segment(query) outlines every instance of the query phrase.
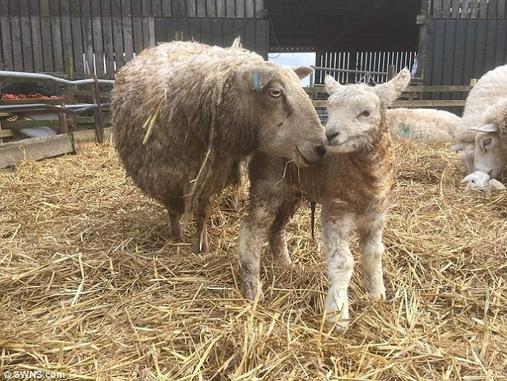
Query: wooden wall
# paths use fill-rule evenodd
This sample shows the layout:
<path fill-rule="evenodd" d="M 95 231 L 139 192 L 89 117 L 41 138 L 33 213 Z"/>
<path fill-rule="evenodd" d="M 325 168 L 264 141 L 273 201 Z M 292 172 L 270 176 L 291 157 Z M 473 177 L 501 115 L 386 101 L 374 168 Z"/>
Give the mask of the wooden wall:
<path fill-rule="evenodd" d="M 0 69 L 35 72 L 64 72 L 70 57 L 72 57 L 74 72 L 79 76 L 88 76 L 94 72 L 101 78 L 114 78 L 114 73 L 137 53 L 146 48 L 155 44 L 155 19 L 175 16 L 198 17 L 241 18 L 263 18 L 264 0 L 0 0 Z"/>

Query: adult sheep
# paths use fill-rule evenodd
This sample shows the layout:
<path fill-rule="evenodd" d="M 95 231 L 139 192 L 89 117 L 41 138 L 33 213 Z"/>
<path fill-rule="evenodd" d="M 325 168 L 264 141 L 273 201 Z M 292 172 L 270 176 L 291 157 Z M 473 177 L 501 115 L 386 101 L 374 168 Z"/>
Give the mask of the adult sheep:
<path fill-rule="evenodd" d="M 112 94 L 112 119 L 115 144 L 126 172 L 143 191 L 160 202 L 167 208 L 169 216 L 169 239 L 179 239 L 182 235 L 180 220 L 185 211 L 192 210 L 196 223 L 195 252 L 202 252 L 208 249 L 206 226 L 209 198 L 224 188 L 240 160 L 256 150 L 287 158 L 301 166 L 319 159 L 325 151 L 322 145 L 324 132 L 310 100 L 298 81 L 310 73 L 311 69 L 303 67 L 292 70 L 263 60 L 261 56 L 241 48 L 237 42 L 227 49 L 191 42 L 173 42 L 159 45 L 145 50 L 118 71 Z"/>
<path fill-rule="evenodd" d="M 459 124 L 456 133 L 456 144 L 452 149 L 462 152 L 461 158 L 469 172 L 480 170 L 491 174 L 494 178 L 501 173 L 507 163 L 497 156 L 495 147 L 499 145 L 498 136 L 491 134 L 491 131 L 484 131 L 480 128 L 484 125 L 489 123 L 486 119 L 491 118 L 491 114 L 500 113 L 490 108 L 507 96 L 507 64 L 496 68 L 488 72 L 482 76 L 470 92 L 467 98 L 461 122 Z"/>

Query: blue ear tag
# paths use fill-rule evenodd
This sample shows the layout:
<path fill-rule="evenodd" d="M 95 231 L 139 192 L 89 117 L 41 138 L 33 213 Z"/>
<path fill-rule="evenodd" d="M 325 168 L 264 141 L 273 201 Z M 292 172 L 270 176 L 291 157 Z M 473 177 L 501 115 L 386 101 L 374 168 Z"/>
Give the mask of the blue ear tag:
<path fill-rule="evenodd" d="M 252 89 L 253 89 L 259 92 L 261 91 L 261 77 L 259 73 L 252 73 L 251 75 L 251 79 Z"/>
<path fill-rule="evenodd" d="M 412 133 L 409 127 L 403 127 L 401 131 L 402 135 L 408 137 L 409 137 L 413 134 Z"/>

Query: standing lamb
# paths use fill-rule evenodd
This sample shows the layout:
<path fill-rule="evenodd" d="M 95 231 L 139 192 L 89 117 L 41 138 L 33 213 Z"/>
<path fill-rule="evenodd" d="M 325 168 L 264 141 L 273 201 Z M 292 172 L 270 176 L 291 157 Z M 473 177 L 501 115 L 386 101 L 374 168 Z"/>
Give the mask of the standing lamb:
<path fill-rule="evenodd" d="M 384 247 L 382 240 L 384 224 L 389 204 L 389 195 L 394 185 L 393 158 L 389 128 L 386 122 L 386 110 L 410 82 L 409 70 L 405 69 L 390 81 L 375 87 L 359 84 L 342 86 L 331 77 L 326 77 L 326 90 L 330 95 L 328 102 L 329 118 L 326 128 L 329 154 L 321 161 L 308 168 L 296 168 L 282 159 L 276 159 L 266 154 L 255 154 L 250 164 L 251 189 L 249 214 L 246 218 L 240 236 L 241 290 L 246 299 L 254 299 L 259 291 L 260 259 L 263 242 L 267 237 L 273 257 L 285 262 L 290 262 L 284 232 L 284 226 L 295 211 L 299 200 L 303 197 L 322 204 L 321 218 L 323 242 L 327 255 L 327 274 L 330 285 L 326 300 L 327 318 L 345 330 L 348 325 L 348 287 L 353 269 L 353 259 L 349 246 L 349 237 L 354 227 L 358 229 L 362 254 L 361 261 L 364 272 L 364 284 L 369 294 L 376 298 L 383 298 L 385 294 L 381 264 Z"/>
<path fill-rule="evenodd" d="M 192 210 L 196 221 L 195 252 L 202 252 L 208 249 L 206 226 L 209 198 L 225 187 L 241 159 L 255 151 L 288 158 L 297 165 L 304 166 L 319 159 L 325 152 L 323 145 L 324 131 L 310 100 L 298 81 L 310 73 L 311 69 L 302 67 L 292 70 L 263 60 L 261 56 L 241 48 L 237 42 L 227 49 L 191 42 L 171 42 L 147 49 L 118 71 L 112 94 L 112 118 L 115 144 L 127 173 L 142 190 L 166 206 L 169 216 L 169 237 L 176 240 L 182 237 L 180 219 L 186 210 Z"/>

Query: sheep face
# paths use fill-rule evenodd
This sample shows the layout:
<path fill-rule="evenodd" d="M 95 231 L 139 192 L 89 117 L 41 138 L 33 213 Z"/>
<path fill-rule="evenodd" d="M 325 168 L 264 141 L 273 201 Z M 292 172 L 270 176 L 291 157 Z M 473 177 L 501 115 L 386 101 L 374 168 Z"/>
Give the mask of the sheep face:
<path fill-rule="evenodd" d="M 492 178 L 498 178 L 507 164 L 507 144 L 500 139 L 498 133 L 492 132 L 487 132 L 485 133 L 479 133 L 476 137 L 474 160 L 474 171 L 480 171 L 488 174 Z"/>
<path fill-rule="evenodd" d="M 241 85 L 239 92 L 242 105 L 250 111 L 250 123 L 255 126 L 257 133 L 257 149 L 262 152 L 291 159 L 299 166 L 304 166 L 321 158 L 325 154 L 324 141 L 324 130 L 309 97 L 304 91 L 300 84 L 300 80 L 312 72 L 310 68 L 302 67 L 294 70 L 273 64 L 268 64 L 261 70 L 255 68 L 241 73 L 243 81 L 238 81 Z"/>
<path fill-rule="evenodd" d="M 343 153 L 356 151 L 369 146 L 374 139 L 378 135 L 383 124 L 382 120 L 385 116 L 385 111 L 409 83 L 410 77 L 408 70 L 404 69 L 393 80 L 378 86 L 372 87 L 362 84 L 357 84 L 342 86 L 330 76 L 327 76 L 325 82 L 326 90 L 330 95 L 328 102 L 328 112 L 329 118 L 326 127 L 327 147 L 329 152 Z"/>

